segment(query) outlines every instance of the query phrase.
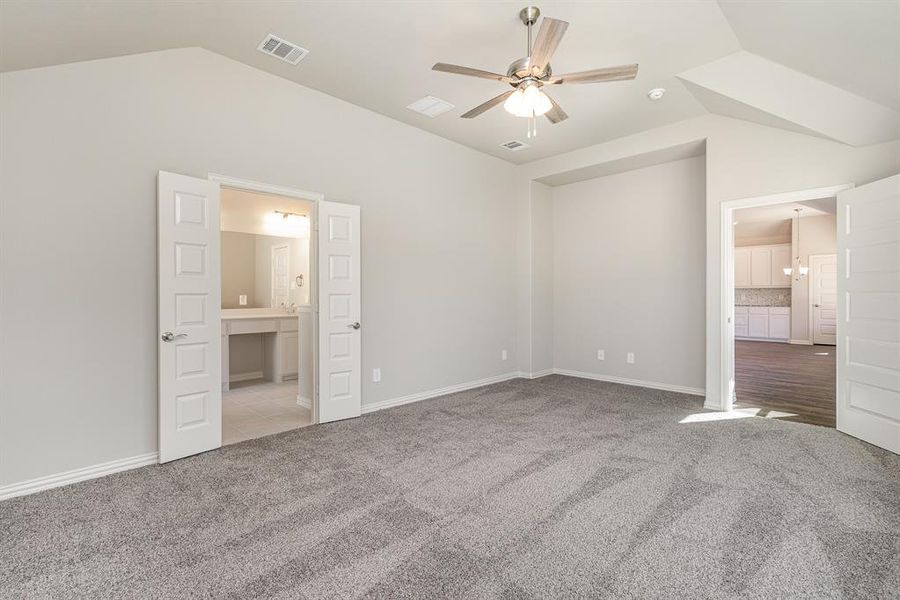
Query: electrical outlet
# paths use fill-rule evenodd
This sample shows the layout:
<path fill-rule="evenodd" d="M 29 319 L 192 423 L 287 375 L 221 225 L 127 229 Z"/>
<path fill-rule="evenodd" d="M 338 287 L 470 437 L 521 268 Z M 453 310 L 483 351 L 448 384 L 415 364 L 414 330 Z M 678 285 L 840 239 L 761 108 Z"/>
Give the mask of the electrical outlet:
<path fill-rule="evenodd" d="M 501 352 L 501 360 L 506 361 L 508 358 L 508 353 L 506 349 L 503 349 Z"/>
<path fill-rule="evenodd" d="M 632 352 L 628 352 L 626 358 L 626 362 L 629 364 L 634 364 L 635 362 L 635 354 Z"/>
<path fill-rule="evenodd" d="M 381 380 L 381 372 L 380 368 L 373 368 L 372 373 L 372 381 L 375 382 L 380 382 Z"/>
<path fill-rule="evenodd" d="M 239 295 L 239 304 L 240 306 L 244 306 L 248 303 L 247 299 L 247 295 Z"/>
<path fill-rule="evenodd" d="M 601 361 L 605 360 L 605 351 L 601 349 L 597 351 L 597 359 Z"/>

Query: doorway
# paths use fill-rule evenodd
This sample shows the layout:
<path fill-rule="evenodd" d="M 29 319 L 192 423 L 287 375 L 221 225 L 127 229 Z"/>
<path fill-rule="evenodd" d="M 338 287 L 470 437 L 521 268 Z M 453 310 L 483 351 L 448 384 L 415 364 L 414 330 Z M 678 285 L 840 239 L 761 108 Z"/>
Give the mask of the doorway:
<path fill-rule="evenodd" d="M 314 202 L 308 199 L 254 191 L 223 185 L 220 189 L 222 364 L 222 444 L 227 445 L 312 425 L 312 401 L 314 386 L 314 346 L 309 284 L 312 279 L 310 253 Z"/>
<path fill-rule="evenodd" d="M 723 205 L 723 256 L 725 260 L 723 299 L 728 314 L 723 334 L 728 407 L 757 416 L 830 427 L 836 426 L 836 359 L 837 197 L 840 187 L 736 201 Z"/>
<path fill-rule="evenodd" d="M 290 402 L 308 411 L 308 422 L 315 424 L 360 416 L 361 412 L 361 235 L 359 206 L 325 201 L 322 195 L 211 174 L 205 179 L 159 171 L 158 184 L 158 296 L 159 318 L 158 358 L 159 458 L 161 463 L 221 447 L 223 440 L 223 394 L 264 382 L 269 389 L 254 389 L 256 399 L 279 400 L 284 410 Z M 293 234 L 282 235 L 275 245 L 288 246 L 288 252 L 272 251 L 272 244 L 253 256 L 283 258 L 282 263 L 265 267 L 260 275 L 230 288 L 224 284 L 222 266 L 222 230 L 221 197 L 223 192 L 262 195 L 270 200 L 306 201 L 310 210 L 306 218 L 291 205 L 261 215 L 271 226 L 290 229 L 306 223 L 308 272 L 296 272 L 291 265 Z M 232 370 L 232 339 L 246 340 L 255 366 Z M 265 306 L 251 306 L 251 300 L 270 298 Z M 236 210 L 246 210 L 252 203 L 237 203 Z M 248 252 L 234 254 L 248 264 Z M 295 387 L 288 396 L 282 383 Z M 260 436 L 275 432 L 256 430 Z M 250 407 L 242 406 L 234 412 L 247 411 Z"/>

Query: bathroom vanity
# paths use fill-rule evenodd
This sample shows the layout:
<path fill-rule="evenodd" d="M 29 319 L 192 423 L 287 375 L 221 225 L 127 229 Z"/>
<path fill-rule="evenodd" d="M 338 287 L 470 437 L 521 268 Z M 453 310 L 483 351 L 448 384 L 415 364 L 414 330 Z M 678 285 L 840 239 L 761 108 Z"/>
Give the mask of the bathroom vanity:
<path fill-rule="evenodd" d="M 230 336 L 241 335 L 261 335 L 263 341 L 261 350 L 262 378 L 279 383 L 289 379 L 296 379 L 298 375 L 299 359 L 299 331 L 300 315 L 296 313 L 287 313 L 283 310 L 264 308 L 256 309 L 221 309 L 222 361 L 222 389 L 227 392 L 230 388 Z"/>

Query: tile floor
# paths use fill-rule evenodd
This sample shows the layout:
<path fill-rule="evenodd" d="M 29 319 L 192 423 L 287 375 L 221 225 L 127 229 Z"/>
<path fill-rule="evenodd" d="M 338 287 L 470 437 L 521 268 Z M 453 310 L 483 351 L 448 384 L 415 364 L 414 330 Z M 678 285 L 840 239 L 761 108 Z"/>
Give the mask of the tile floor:
<path fill-rule="evenodd" d="M 311 421 L 310 410 L 297 405 L 298 381 L 278 383 L 261 380 L 252 380 L 232 383 L 231 388 L 228 392 L 223 392 L 223 445 L 231 444 L 309 425 Z"/>

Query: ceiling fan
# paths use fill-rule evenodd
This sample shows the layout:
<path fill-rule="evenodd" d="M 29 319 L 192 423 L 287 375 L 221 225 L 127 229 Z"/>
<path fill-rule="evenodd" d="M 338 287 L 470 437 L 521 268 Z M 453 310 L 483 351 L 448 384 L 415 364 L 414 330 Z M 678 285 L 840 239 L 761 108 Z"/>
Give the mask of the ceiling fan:
<path fill-rule="evenodd" d="M 507 111 L 516 116 L 530 119 L 528 137 L 536 135 L 535 116 L 545 115 L 553 125 L 569 117 L 556 101 L 544 92 L 542 88 L 547 85 L 576 84 L 631 80 L 637 76 L 638 65 L 634 64 L 603 68 L 562 75 L 553 75 L 550 60 L 570 23 L 545 16 L 532 46 L 532 27 L 540 16 L 540 8 L 532 6 L 520 10 L 519 17 L 527 28 L 527 56 L 511 63 L 505 75 L 446 63 L 435 63 L 432 70 L 495 80 L 509 84 L 513 89 L 497 96 L 462 114 L 462 118 L 473 118 L 502 103 Z"/>

